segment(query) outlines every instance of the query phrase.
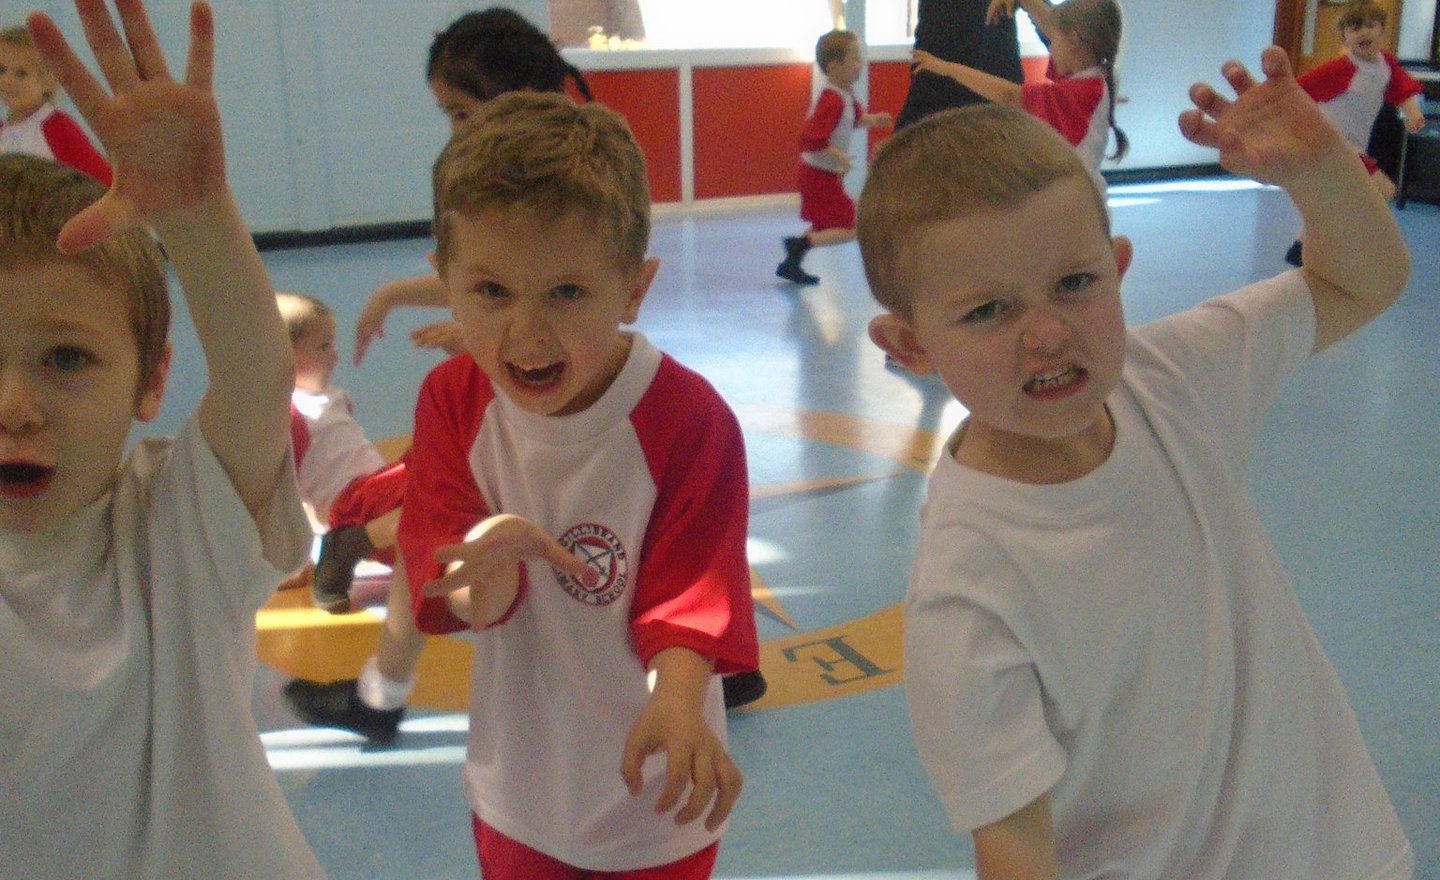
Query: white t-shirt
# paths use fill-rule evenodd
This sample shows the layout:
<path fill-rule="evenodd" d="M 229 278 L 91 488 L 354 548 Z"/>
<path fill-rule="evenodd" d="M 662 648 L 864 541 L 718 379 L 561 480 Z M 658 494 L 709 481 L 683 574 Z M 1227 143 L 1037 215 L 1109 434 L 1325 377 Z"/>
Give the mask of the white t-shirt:
<path fill-rule="evenodd" d="M 284 575 L 305 563 L 311 533 L 290 478 L 283 480 L 269 511 L 266 534 L 262 536 L 191 417 L 177 438 L 143 440 L 123 464 L 114 491 L 82 510 L 56 531 L 42 535 L 0 533 L 0 873 L 9 878 L 73 880 L 156 878 L 322 878 L 324 874 L 300 833 L 262 750 L 250 708 L 255 666 L 254 615 Z"/>
<path fill-rule="evenodd" d="M 386 466 L 385 460 L 354 418 L 352 401 L 347 391 L 334 386 L 328 386 L 319 394 L 296 388 L 292 393 L 292 404 L 304 419 L 308 433 L 308 443 L 297 470 L 301 498 L 313 508 L 319 523 L 330 523 L 330 509 L 343 490 L 357 478 L 374 474 Z"/>
<path fill-rule="evenodd" d="M 1049 791 L 1062 876 L 1247 880 L 1407 878 L 1414 857 L 1367 752 L 1339 679 L 1319 647 L 1247 494 L 1245 459 L 1282 380 L 1305 360 L 1314 345 L 1313 301 L 1299 272 L 1284 275 L 1131 331 L 1123 380 L 1108 402 L 1116 424 L 1116 444 L 1106 463 L 1078 480 L 1051 486 L 1018 484 L 963 467 L 944 455 L 932 476 L 905 614 L 906 687 L 917 748 L 956 830 L 963 832 L 999 820 Z"/>

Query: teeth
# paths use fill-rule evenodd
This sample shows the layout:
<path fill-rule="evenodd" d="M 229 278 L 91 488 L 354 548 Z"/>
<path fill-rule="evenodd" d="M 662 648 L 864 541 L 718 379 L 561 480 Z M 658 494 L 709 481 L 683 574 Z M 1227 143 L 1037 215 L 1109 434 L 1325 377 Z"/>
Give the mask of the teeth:
<path fill-rule="evenodd" d="M 1048 373 L 1035 376 L 1031 381 L 1032 387 L 1040 388 L 1051 387 L 1067 382 L 1073 374 L 1073 368 L 1068 366 Z"/>

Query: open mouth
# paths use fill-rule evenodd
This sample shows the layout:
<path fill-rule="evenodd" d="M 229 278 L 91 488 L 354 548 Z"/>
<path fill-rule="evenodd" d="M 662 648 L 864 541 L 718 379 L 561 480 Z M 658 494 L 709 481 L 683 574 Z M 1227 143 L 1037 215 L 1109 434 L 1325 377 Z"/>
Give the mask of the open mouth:
<path fill-rule="evenodd" d="M 56 470 L 52 467 L 28 463 L 15 463 L 0 463 L 0 493 L 12 497 L 31 497 L 43 493 L 48 488 Z"/>
<path fill-rule="evenodd" d="M 1087 376 L 1085 369 L 1072 365 L 1068 365 L 1062 368 L 1038 375 L 1025 384 L 1024 388 L 1027 393 L 1043 395 L 1050 394 L 1061 391 L 1082 381 Z"/>
<path fill-rule="evenodd" d="M 522 387 L 534 390 L 546 390 L 558 382 L 564 370 L 563 361 L 536 368 L 523 368 L 513 364 L 506 365 L 509 373 L 516 383 Z"/>

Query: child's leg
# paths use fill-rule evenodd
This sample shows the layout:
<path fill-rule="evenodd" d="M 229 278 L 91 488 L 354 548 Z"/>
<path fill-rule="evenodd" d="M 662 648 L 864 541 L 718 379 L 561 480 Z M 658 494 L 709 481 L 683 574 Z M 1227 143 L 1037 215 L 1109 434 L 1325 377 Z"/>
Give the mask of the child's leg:
<path fill-rule="evenodd" d="M 374 474 L 355 479 L 333 502 L 330 513 L 330 530 L 322 537 L 320 555 L 311 584 L 312 597 L 317 606 L 332 613 L 350 612 L 349 592 L 356 564 L 363 559 L 376 556 L 388 564 L 393 564 L 393 553 L 389 552 L 394 545 L 400 506 L 407 480 L 404 462 L 400 461 Z"/>
<path fill-rule="evenodd" d="M 819 247 L 843 243 L 854 240 L 856 236 L 854 228 L 834 227 L 826 229 L 807 233 L 807 237 L 812 247 Z"/>
<path fill-rule="evenodd" d="M 418 630 L 414 619 L 408 583 L 402 560 L 397 557 L 387 596 L 387 611 L 385 623 L 382 627 L 375 657 L 378 672 L 391 682 L 413 683 L 415 668 L 425 642 L 425 635 Z"/>

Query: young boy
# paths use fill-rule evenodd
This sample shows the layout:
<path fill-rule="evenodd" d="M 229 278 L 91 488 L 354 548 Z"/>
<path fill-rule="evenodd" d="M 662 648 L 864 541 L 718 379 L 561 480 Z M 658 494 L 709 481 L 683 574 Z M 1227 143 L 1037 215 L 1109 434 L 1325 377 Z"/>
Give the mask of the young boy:
<path fill-rule="evenodd" d="M 305 560 L 311 536 L 296 491 L 289 445 L 288 402 L 294 367 L 268 280 L 225 181 L 219 119 L 211 92 L 213 28 L 208 6 L 192 8 L 190 53 L 184 82 L 173 82 L 139 0 L 122 0 L 122 38 L 102 3 L 76 4 L 113 96 L 85 68 L 47 16 L 29 18 L 34 40 L 116 161 L 115 189 L 108 191 L 72 169 L 30 156 L 0 156 L 0 638 L 6 657 L 0 681 L 0 863 L 8 875 L 57 878 L 322 877 L 266 762 L 249 706 L 254 679 L 254 614 L 282 578 Z M 148 439 L 124 456 L 131 425 L 157 415 L 169 361 L 165 273 L 147 228 L 158 234 L 178 276 L 208 362 L 210 383 L 197 412 L 174 439 Z"/>
<path fill-rule="evenodd" d="M 41 57 L 27 29 L 20 26 L 0 29 L 0 100 L 6 105 L 6 119 L 0 122 L 0 153 L 24 153 L 61 162 L 82 171 L 109 187 L 112 172 L 108 161 L 96 150 L 83 130 L 73 119 L 54 105 L 59 85 L 54 73 Z"/>
<path fill-rule="evenodd" d="M 349 393 L 330 384 L 338 359 L 335 343 L 337 325 L 330 309 L 314 297 L 277 292 L 276 301 L 294 351 L 296 370 L 292 400 L 291 433 L 301 497 L 312 507 L 318 520 L 329 525 L 309 587 L 316 606 L 335 614 L 351 610 L 349 595 L 356 563 L 371 556 L 394 567 L 387 599 L 387 613 L 375 654 L 366 663 L 358 677 L 331 683 L 294 679 L 282 691 L 291 710 L 308 723 L 353 730 L 380 747 L 394 743 L 414 681 L 414 668 L 425 643 L 411 616 L 408 583 L 394 551 L 406 479 L 404 460 L 388 465 L 354 418 Z"/>
<path fill-rule="evenodd" d="M 470 736 L 465 776 L 482 874 L 489 880 L 591 876 L 709 877 L 726 818 L 740 792 L 740 774 L 726 752 L 720 673 L 755 669 L 757 648 L 745 550 L 748 504 L 743 441 L 735 418 L 710 385 L 622 326 L 634 322 L 659 262 L 645 258 L 650 210 L 643 159 L 622 119 L 599 105 L 576 106 L 562 95 L 516 92 L 487 102 L 435 163 L 435 260 L 468 351 L 431 371 L 419 394 L 399 536 L 420 627 L 426 633 L 474 630 Z"/>
<path fill-rule="evenodd" d="M 1425 118 L 1419 102 L 1424 87 L 1401 66 L 1392 54 L 1382 48 L 1387 16 L 1386 10 L 1370 0 L 1352 0 L 1337 20 L 1343 51 L 1340 56 L 1305 72 L 1297 78 L 1300 85 L 1320 106 L 1322 112 L 1360 155 L 1371 176 L 1371 182 L 1387 201 L 1396 193 L 1395 184 L 1376 164 L 1367 153 L 1371 131 L 1383 106 L 1398 107 L 1406 131 L 1417 132 L 1425 126 Z M 1287 262 L 1299 266 L 1302 260 L 1302 245 L 1298 239 L 1286 253 Z"/>
<path fill-rule="evenodd" d="M 890 126 L 892 117 L 886 113 L 867 113 L 851 91 L 862 73 L 861 46 L 856 34 L 835 29 L 821 36 L 816 44 L 816 62 L 827 81 L 813 105 L 801 133 L 801 160 L 799 168 L 799 187 L 802 219 L 811 224 L 801 236 L 784 238 L 785 259 L 777 266 L 776 275 L 795 284 L 818 284 L 819 278 L 803 270 L 800 262 L 812 247 L 842 243 L 854 239 L 855 205 L 844 189 L 843 177 L 851 167 L 849 145 L 854 129 Z"/>
<path fill-rule="evenodd" d="M 1223 68 L 1236 100 L 1197 84 L 1179 126 L 1188 139 L 1216 147 L 1227 170 L 1285 188 L 1309 229 L 1307 265 L 1142 327 L 1125 329 L 1118 287 L 1132 256 L 1128 240 L 1110 237 L 1105 207 L 1072 149 L 1043 123 L 1009 108 L 977 108 L 929 118 L 894 137 L 874 162 L 859 208 L 859 238 L 870 284 L 887 311 L 871 324 L 871 338 L 915 373 L 937 373 L 970 414 L 953 436 L 931 479 L 905 616 L 906 689 L 917 748 L 956 830 L 972 833 L 979 877 L 1292 878 L 1407 878 L 1414 858 L 1373 765 L 1339 681 L 1309 628 L 1245 490 L 1245 456 L 1283 377 L 1384 310 L 1403 290 L 1410 265 L 1399 231 L 1350 148 L 1294 82 L 1280 48 L 1262 54 L 1263 84 L 1235 61 Z"/>

